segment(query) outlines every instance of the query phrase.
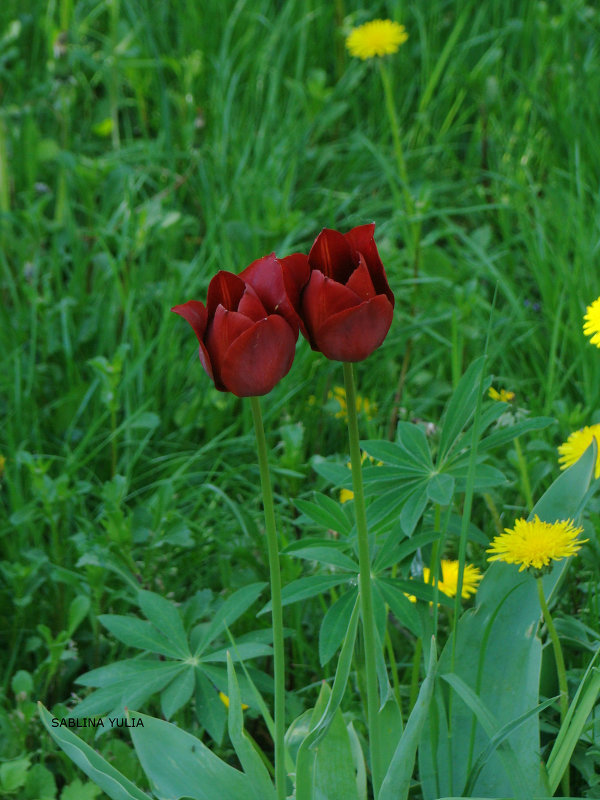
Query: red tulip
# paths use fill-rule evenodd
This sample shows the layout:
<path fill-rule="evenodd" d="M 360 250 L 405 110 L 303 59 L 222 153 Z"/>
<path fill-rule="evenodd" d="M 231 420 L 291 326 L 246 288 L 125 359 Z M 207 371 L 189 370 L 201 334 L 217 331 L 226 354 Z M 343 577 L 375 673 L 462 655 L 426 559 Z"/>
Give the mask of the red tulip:
<path fill-rule="evenodd" d="M 375 225 L 369 224 L 354 228 L 345 234 L 325 228 L 317 237 L 307 257 L 311 276 L 301 294 L 300 309 L 302 331 L 313 349 L 321 352 L 329 359 L 350 362 L 360 361 L 368 357 L 383 341 L 390 327 L 393 315 L 394 297 L 389 287 L 373 236 Z"/>
<path fill-rule="evenodd" d="M 290 276 L 284 278 L 282 264 L 272 254 L 254 262 L 239 276 L 221 270 L 209 283 L 206 308 L 201 302 L 192 300 L 171 309 L 189 322 L 199 341 L 199 355 L 202 365 L 218 390 L 231 392 L 239 397 L 266 395 L 289 370 L 293 361 L 298 333 L 298 317 L 285 290 L 286 282 L 290 283 Z M 281 260 L 291 265 L 296 264 L 296 255 Z"/>

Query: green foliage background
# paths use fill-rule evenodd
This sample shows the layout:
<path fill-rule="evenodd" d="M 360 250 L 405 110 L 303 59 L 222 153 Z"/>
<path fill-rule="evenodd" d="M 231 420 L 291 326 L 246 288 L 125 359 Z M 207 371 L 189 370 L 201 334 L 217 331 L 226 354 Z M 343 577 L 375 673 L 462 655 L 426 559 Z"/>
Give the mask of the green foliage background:
<path fill-rule="evenodd" d="M 48 706 L 69 699 L 75 676 L 120 656 L 120 645 L 101 631 L 98 615 L 132 611 L 139 586 L 208 610 L 230 591 L 266 577 L 250 414 L 246 403 L 214 391 L 199 365 L 194 337 L 168 308 L 192 298 L 204 299 L 208 282 L 218 268 L 236 272 L 273 249 L 281 255 L 308 248 L 321 228 L 377 222 L 376 238 L 397 302 L 394 325 L 383 347 L 359 369 L 360 392 L 379 407 L 374 419 L 363 419 L 365 438 L 392 438 L 397 419 L 437 424 L 443 405 L 490 333 L 488 368 L 500 386 L 516 391 L 518 407 L 558 420 L 524 444 L 532 491 L 538 496 L 558 473 L 555 448 L 575 427 L 600 421 L 598 352 L 581 337 L 582 313 L 600 293 L 597 264 L 600 235 L 600 111 L 599 10 L 581 0 L 537 2 L 512 0 L 361 3 L 350 0 L 244 0 L 200 3 L 193 0 L 3 0 L 0 13 L 0 453 L 6 460 L 0 485 L 0 637 L 3 710 L 0 722 L 0 753 L 4 759 L 50 747 L 34 724 L 29 699 L 40 696 Z M 313 454 L 346 458 L 344 427 L 327 392 L 342 381 L 337 368 L 301 344 L 292 370 L 265 403 L 285 545 L 299 536 L 294 500 L 323 485 L 307 462 Z M 396 19 L 406 25 L 410 40 L 389 60 L 415 212 L 407 219 L 379 77 L 373 64 L 349 59 L 343 39 L 353 26 L 376 17 Z M 289 689 L 302 687 L 321 673 L 313 647 L 320 620 L 293 606 L 288 623 L 301 633 L 290 646 L 298 666 Z M 517 452 L 508 449 L 501 465 L 511 484 L 490 497 L 507 524 L 525 509 Z M 595 559 L 581 559 L 586 623 L 598 631 Z M 480 499 L 473 519 L 490 537 L 495 532 L 490 508 Z M 421 223 L 418 253 L 406 245 L 408 232 Z M 288 558 L 285 581 L 300 577 L 301 565 Z M 63 761 L 64 781 L 76 780 Z"/>

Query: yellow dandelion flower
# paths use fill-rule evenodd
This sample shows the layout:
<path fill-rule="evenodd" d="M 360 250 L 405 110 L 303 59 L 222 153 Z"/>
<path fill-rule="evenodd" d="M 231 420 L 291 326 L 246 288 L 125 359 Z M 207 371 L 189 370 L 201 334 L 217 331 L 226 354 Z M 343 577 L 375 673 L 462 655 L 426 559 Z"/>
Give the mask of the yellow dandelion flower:
<path fill-rule="evenodd" d="M 523 518 L 516 520 L 513 529 L 506 528 L 504 533 L 494 538 L 487 552 L 492 554 L 487 560 L 492 561 L 501 561 L 520 565 L 519 572 L 532 567 L 536 571 L 541 571 L 551 565 L 551 561 L 557 561 L 577 554 L 583 542 L 589 540 L 577 540 L 577 536 L 583 531 L 581 527 L 576 528 L 571 520 L 557 521 L 553 523 L 544 522 L 536 515 L 533 520 L 528 521 Z"/>
<path fill-rule="evenodd" d="M 354 496 L 354 491 L 346 489 L 341 489 L 339 497 L 340 503 L 344 504 L 345 503 L 351 500 L 353 500 Z"/>
<path fill-rule="evenodd" d="M 336 400 L 340 407 L 335 414 L 335 418 L 342 418 L 347 422 L 347 404 L 345 388 L 341 386 L 336 386 L 328 394 L 328 400 Z M 368 420 L 373 419 L 377 412 L 377 404 L 357 394 L 356 399 L 357 413 L 364 413 Z"/>
<path fill-rule="evenodd" d="M 221 691 L 219 691 L 219 697 L 227 709 L 228 708 L 230 704 L 229 697 Z M 243 703 L 241 704 L 242 710 L 246 710 L 250 707 L 246 704 Z"/>
<path fill-rule="evenodd" d="M 441 580 L 439 580 L 439 590 L 450 597 L 455 597 L 457 592 L 458 583 L 459 561 L 442 559 L 441 564 Z M 479 568 L 465 563 L 463 574 L 463 579 L 461 596 L 464 600 L 468 598 L 477 591 L 478 585 L 483 576 Z M 423 578 L 426 583 L 430 583 L 431 572 L 426 566 L 423 570 Z"/>
<path fill-rule="evenodd" d="M 591 426 L 587 426 L 570 434 L 566 442 L 565 442 L 558 447 L 560 469 L 563 470 L 575 464 L 591 444 L 594 438 L 596 441 L 598 451 L 595 469 L 595 477 L 597 480 L 600 476 L 600 424 L 596 424 Z"/>
<path fill-rule="evenodd" d="M 504 389 L 497 391 L 494 387 L 490 387 L 488 394 L 491 399 L 498 401 L 507 402 L 511 402 L 515 397 L 515 393 Z"/>
<path fill-rule="evenodd" d="M 600 297 L 587 307 L 584 319 L 583 331 L 585 335 L 591 337 L 590 343 L 600 348 Z"/>
<path fill-rule="evenodd" d="M 408 37 L 404 26 L 394 21 L 377 19 L 353 29 L 346 40 L 346 46 L 350 54 L 363 60 L 395 53 Z"/>

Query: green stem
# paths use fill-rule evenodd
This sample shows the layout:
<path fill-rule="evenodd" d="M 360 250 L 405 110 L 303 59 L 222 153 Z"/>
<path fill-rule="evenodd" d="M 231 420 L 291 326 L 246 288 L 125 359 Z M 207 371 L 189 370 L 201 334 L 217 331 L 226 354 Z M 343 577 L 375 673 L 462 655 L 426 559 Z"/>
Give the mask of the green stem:
<path fill-rule="evenodd" d="M 537 577 L 536 581 L 537 585 L 539 601 L 543 616 L 553 647 L 557 672 L 560 695 L 560 705 L 561 723 L 564 723 L 568 710 L 568 689 L 565 664 L 560 642 L 552 617 L 545 599 L 542 577 Z M 565 796 L 569 796 L 569 773 L 568 766 L 562 779 L 562 786 Z"/>
<path fill-rule="evenodd" d="M 349 439 L 354 497 L 354 507 L 356 520 L 359 564 L 359 586 L 364 644 L 367 687 L 367 711 L 373 787 L 373 796 L 377 800 L 383 778 L 380 760 L 382 751 L 378 715 L 379 706 L 376 665 L 376 635 L 372 594 L 372 582 L 368 535 L 363 485 L 354 376 L 352 363 L 343 363 L 347 409 Z"/>
<path fill-rule="evenodd" d="M 274 719 L 275 729 L 274 745 L 275 757 L 275 775 L 276 791 L 278 800 L 285 800 L 286 796 L 285 745 L 284 743 L 285 723 L 285 672 L 281 583 L 279 560 L 279 553 L 272 488 L 270 479 L 266 441 L 258 397 L 251 397 L 250 399 L 256 436 L 267 540 L 270 575 L 274 658 L 274 675 L 275 697 Z"/>
<path fill-rule="evenodd" d="M 515 450 L 517 456 L 523 491 L 527 505 L 528 512 L 531 512 L 534 506 L 533 498 L 529 478 L 526 460 L 523 453 L 518 437 L 514 439 Z"/>
<path fill-rule="evenodd" d="M 401 180 L 407 215 L 412 216 L 415 210 L 414 203 L 409 188 L 408 176 L 401 139 L 399 131 L 400 129 L 396 112 L 393 91 L 389 74 L 382 58 L 377 59 L 384 92 L 385 105 L 392 133 L 394 147 L 394 151 Z"/>

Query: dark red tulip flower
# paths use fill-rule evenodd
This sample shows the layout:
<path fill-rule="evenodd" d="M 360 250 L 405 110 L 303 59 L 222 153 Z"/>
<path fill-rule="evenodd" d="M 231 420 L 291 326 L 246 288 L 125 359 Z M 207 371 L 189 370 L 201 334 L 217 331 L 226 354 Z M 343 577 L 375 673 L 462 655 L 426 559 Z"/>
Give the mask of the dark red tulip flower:
<path fill-rule="evenodd" d="M 221 270 L 209 283 L 206 308 L 201 302 L 192 300 L 171 309 L 189 322 L 199 341 L 199 358 L 206 372 L 220 391 L 229 391 L 239 397 L 266 395 L 288 372 L 292 365 L 298 333 L 299 319 L 287 291 L 288 285 L 293 299 L 303 271 L 308 272 L 308 266 L 301 266 L 307 257 L 296 254 L 280 261 L 272 254 L 252 263 L 240 276 Z"/>
<path fill-rule="evenodd" d="M 317 237 L 308 256 L 310 275 L 308 282 L 301 293 L 300 307 L 301 327 L 313 350 L 321 351 L 329 359 L 347 362 L 356 362 L 365 359 L 383 342 L 392 322 L 394 301 L 374 239 L 374 223 L 356 227 L 345 234 L 326 228 Z"/>

